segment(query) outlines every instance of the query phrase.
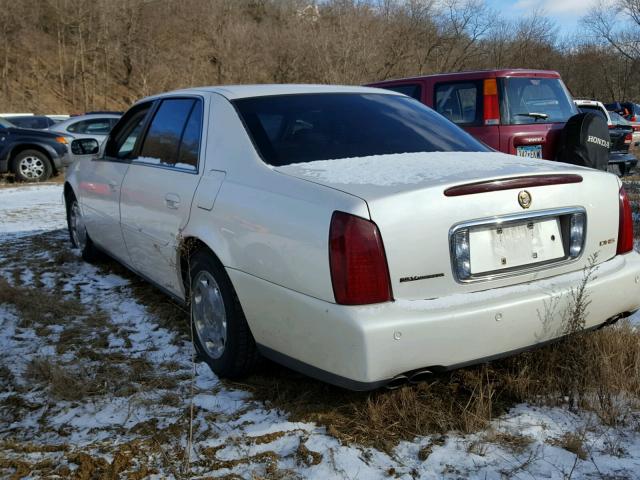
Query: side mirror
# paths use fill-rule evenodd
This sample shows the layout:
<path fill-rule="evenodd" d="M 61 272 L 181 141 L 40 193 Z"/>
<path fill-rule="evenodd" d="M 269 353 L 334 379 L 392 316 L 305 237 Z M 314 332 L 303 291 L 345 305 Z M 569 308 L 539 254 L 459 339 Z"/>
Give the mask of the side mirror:
<path fill-rule="evenodd" d="M 97 140 L 92 138 L 84 138 L 82 139 L 77 139 L 72 141 L 71 146 L 71 150 L 74 155 L 94 155 L 99 153 L 99 144 Z"/>

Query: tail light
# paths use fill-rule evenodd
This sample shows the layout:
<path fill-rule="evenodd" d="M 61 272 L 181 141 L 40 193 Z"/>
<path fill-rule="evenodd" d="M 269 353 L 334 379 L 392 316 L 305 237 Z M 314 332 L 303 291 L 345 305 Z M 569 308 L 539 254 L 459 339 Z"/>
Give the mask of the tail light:
<path fill-rule="evenodd" d="M 624 254 L 633 250 L 634 240 L 632 209 L 627 194 L 622 187 L 619 194 L 619 228 L 617 248 L 617 254 Z"/>
<path fill-rule="evenodd" d="M 483 115 L 484 125 L 499 125 L 500 123 L 499 98 L 498 100 L 497 80 L 493 78 L 494 79 L 485 79 L 483 86 Z"/>
<path fill-rule="evenodd" d="M 640 131 L 640 125 L 632 125 L 633 130 L 636 131 Z"/>
<path fill-rule="evenodd" d="M 632 137 L 633 139 L 632 133 L 627 133 L 624 138 L 624 144 L 631 144 L 632 142 Z"/>
<path fill-rule="evenodd" d="M 386 257 L 380 233 L 375 223 L 353 215 L 337 211 L 332 215 L 329 237 L 329 256 L 331 276 L 335 299 L 336 303 L 346 305 L 359 305 L 386 302 L 393 300 Z"/>

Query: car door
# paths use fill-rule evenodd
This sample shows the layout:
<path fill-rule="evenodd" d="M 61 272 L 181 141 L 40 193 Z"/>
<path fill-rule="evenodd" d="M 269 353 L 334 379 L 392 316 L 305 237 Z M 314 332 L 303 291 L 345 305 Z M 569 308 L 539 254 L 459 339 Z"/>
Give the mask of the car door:
<path fill-rule="evenodd" d="M 159 102 L 152 116 L 138 155 L 132 160 L 123 183 L 120 207 L 123 234 L 135 268 L 143 275 L 171 292 L 180 295 L 182 280 L 179 273 L 177 249 L 180 243 L 180 234 L 189 219 L 191 205 L 200 177 L 198 162 L 202 134 L 204 101 L 198 97 L 166 97 Z"/>
<path fill-rule="evenodd" d="M 122 183 L 130 164 L 131 157 L 135 152 L 152 105 L 148 102 L 136 106 L 129 110 L 116 126 L 107 141 L 103 153 L 94 159 L 88 160 L 78 172 L 80 201 L 87 230 L 92 240 L 99 246 L 124 263 L 131 264 L 120 226 L 120 199 Z"/>

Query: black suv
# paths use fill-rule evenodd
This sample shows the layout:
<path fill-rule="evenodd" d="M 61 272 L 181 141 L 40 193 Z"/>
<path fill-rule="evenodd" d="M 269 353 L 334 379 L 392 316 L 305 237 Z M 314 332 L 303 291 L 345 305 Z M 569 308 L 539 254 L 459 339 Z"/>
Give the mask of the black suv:
<path fill-rule="evenodd" d="M 26 129 L 17 127 L 5 119 L 0 118 L 0 174 L 9 172 L 14 173 L 17 180 L 32 182 L 44 181 L 60 172 L 71 163 L 71 157 L 68 152 L 68 145 L 72 138 L 55 133 L 39 130 Z"/>

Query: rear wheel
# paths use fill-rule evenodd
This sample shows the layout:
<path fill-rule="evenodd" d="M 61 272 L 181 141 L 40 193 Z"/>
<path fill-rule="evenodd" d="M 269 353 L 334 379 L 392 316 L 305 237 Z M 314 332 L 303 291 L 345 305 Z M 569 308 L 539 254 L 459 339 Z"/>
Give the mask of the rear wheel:
<path fill-rule="evenodd" d="M 16 156 L 13 163 L 15 176 L 19 181 L 30 182 L 39 182 L 47 180 L 52 174 L 52 166 L 50 161 L 46 155 L 39 151 L 35 150 L 24 150 Z"/>
<path fill-rule="evenodd" d="M 232 285 L 224 269 L 216 259 L 205 251 L 198 251 L 190 258 L 190 303 L 194 345 L 199 356 L 207 363 L 214 373 L 221 377 L 236 378 L 246 375 L 253 369 L 257 361 L 258 355 L 256 346 L 240 304 Z"/>
<path fill-rule="evenodd" d="M 76 199 L 72 198 L 70 202 L 67 203 L 67 220 L 71 243 L 73 247 L 79 249 L 84 260 L 91 262 L 95 261 L 99 257 L 99 253 L 88 234 L 84 221 L 80 207 Z"/>

